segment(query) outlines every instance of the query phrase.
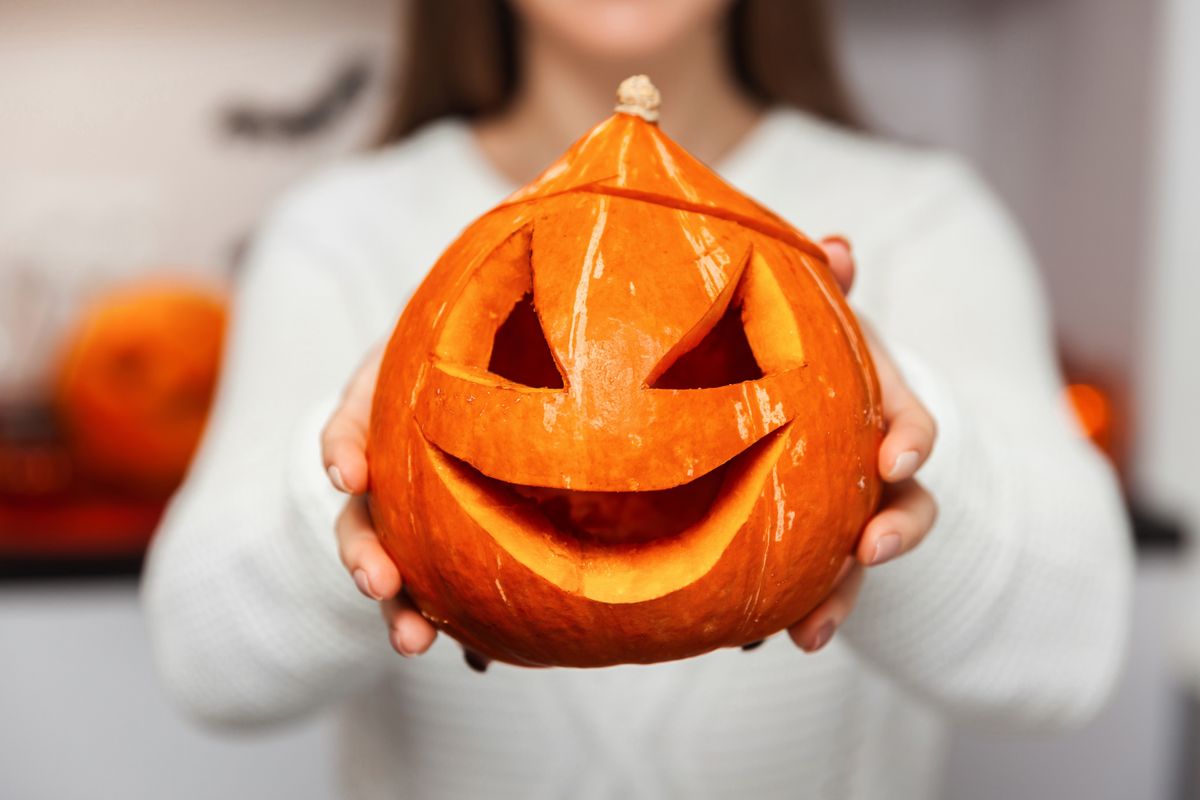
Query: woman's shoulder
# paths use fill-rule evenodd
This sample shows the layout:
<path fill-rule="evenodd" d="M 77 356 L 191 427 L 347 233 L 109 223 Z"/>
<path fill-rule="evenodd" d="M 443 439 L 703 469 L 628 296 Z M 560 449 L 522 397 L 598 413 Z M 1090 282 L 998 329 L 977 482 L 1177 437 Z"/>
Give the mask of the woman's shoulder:
<path fill-rule="evenodd" d="M 728 175 L 731 181 L 803 228 L 813 230 L 849 230 L 865 237 L 926 212 L 930 207 L 956 203 L 983 204 L 999 209 L 991 190 L 967 159 L 945 149 L 889 138 L 874 133 L 845 127 L 792 108 L 772 110 L 742 153 L 735 154 Z"/>
<path fill-rule="evenodd" d="M 337 264 L 342 275 L 357 268 L 363 284 L 401 282 L 406 287 L 419 277 L 470 220 L 502 199 L 504 190 L 495 186 L 490 173 L 482 168 L 468 127 L 462 121 L 444 120 L 430 124 L 398 143 L 339 159 L 305 176 L 280 195 L 262 219 L 257 238 L 264 241 L 287 241 L 327 253 L 326 261 Z"/>
<path fill-rule="evenodd" d="M 765 119 L 759 137 L 765 155 L 777 159 L 773 167 L 787 172 L 836 173 L 852 184 L 868 183 L 891 184 L 897 181 L 943 179 L 950 174 L 960 176 L 973 171 L 964 159 L 951 151 L 934 146 L 887 136 L 877 132 L 836 123 L 795 108 L 779 108 L 770 112 Z M 792 157 L 782 157 L 786 152 Z"/>
<path fill-rule="evenodd" d="M 372 217 L 379 213 L 389 213 L 404 205 L 421 207 L 428 213 L 429 207 L 421 201 L 439 194 L 448 181 L 461 184 L 463 180 L 461 158 L 465 128 L 460 122 L 444 120 L 428 125 L 402 141 L 374 149 L 343 156 L 308 173 L 288 187 L 273 205 L 273 215 L 315 221 L 336 219 Z"/>

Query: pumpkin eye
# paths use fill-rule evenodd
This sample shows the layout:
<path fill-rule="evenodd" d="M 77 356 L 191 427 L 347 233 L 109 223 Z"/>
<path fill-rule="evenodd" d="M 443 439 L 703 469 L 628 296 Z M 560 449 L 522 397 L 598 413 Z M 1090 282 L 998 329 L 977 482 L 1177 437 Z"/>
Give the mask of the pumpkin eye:
<path fill-rule="evenodd" d="M 445 324 L 434 350 L 436 356 L 444 362 L 481 371 L 485 370 L 510 382 L 533 388 L 561 389 L 565 386 L 561 371 L 547 341 L 534 305 L 531 260 L 532 225 L 517 231 L 492 252 L 468 282 L 448 311 Z"/>
<path fill-rule="evenodd" d="M 714 388 L 762 378 L 763 374 L 748 340 L 742 320 L 742 306 L 730 304 L 721 318 L 696 346 L 683 354 L 664 372 L 649 384 L 650 388 L 663 389 L 693 389 Z"/>
<path fill-rule="evenodd" d="M 741 273 L 717 300 L 716 309 L 725 304 L 716 323 L 702 320 L 697 329 L 711 325 L 703 335 L 689 333 L 663 361 L 657 374 L 653 374 L 647 384 L 652 389 L 696 389 L 715 388 L 763 378 L 768 375 L 802 366 L 805 362 L 803 346 L 792 310 L 777 279 L 761 254 L 752 250 L 747 255 Z M 701 336 L 692 346 L 693 336 Z"/>
<path fill-rule="evenodd" d="M 536 388 L 564 388 L 562 376 L 553 357 L 534 307 L 532 293 L 527 292 L 516 304 L 495 334 L 487 370 L 515 383 Z"/>

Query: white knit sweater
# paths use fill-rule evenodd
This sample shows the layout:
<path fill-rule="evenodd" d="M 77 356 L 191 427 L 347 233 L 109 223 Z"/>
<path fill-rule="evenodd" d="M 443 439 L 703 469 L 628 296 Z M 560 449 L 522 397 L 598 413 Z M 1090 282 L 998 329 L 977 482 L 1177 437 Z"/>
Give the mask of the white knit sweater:
<path fill-rule="evenodd" d="M 349 796 L 360 798 L 627 798 L 786 797 L 896 800 L 935 797 L 947 719 L 966 718 L 1045 729 L 1080 723 L 1098 710 L 1115 678 L 1126 633 L 1130 578 L 1127 533 L 1112 473 L 1077 433 L 1061 406 L 1052 337 L 1036 273 L 1015 229 L 973 173 L 951 158 L 845 133 L 793 111 L 775 111 L 720 168 L 729 181 L 814 235 L 841 233 L 853 240 L 860 273 L 851 301 L 905 357 L 901 366 L 940 423 L 940 442 L 922 476 L 942 508 L 937 526 L 916 553 L 870 571 L 857 610 L 829 647 L 810 657 L 779 635 L 754 652 L 722 651 L 681 663 L 587 671 L 522 669 L 496 664 L 483 676 L 470 671 L 445 636 L 423 657 L 406 661 L 390 651 L 376 605 L 361 597 L 336 557 L 332 523 L 343 499 L 328 486 L 319 458 L 318 433 L 341 386 L 369 346 L 389 332 L 406 298 L 457 231 L 512 189 L 484 161 L 463 123 L 439 122 L 400 145 L 332 168 L 287 195 L 262 228 L 237 296 L 234 326 L 217 407 L 204 446 L 153 547 L 142 594 L 161 670 L 170 693 L 196 718 L 237 727 L 291 719 L 318 709 L 340 707 L 344 722 L 342 762 Z"/>

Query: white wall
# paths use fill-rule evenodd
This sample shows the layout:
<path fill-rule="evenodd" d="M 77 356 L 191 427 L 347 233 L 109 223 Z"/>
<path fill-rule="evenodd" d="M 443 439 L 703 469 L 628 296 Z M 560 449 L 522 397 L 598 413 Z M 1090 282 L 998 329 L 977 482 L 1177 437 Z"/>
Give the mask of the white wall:
<path fill-rule="evenodd" d="M 1194 532 L 1200 531 L 1200 354 L 1200 317 L 1196 307 L 1200 297 L 1200 237 L 1197 230 L 1200 203 L 1200 4 L 1189 0 L 1165 0 L 1160 29 L 1161 42 L 1156 65 L 1159 76 L 1154 117 L 1156 128 L 1153 189 L 1150 198 L 1154 210 L 1145 309 L 1146 331 L 1139 341 L 1142 355 L 1139 372 L 1143 389 L 1137 471 L 1139 487 L 1146 495 L 1181 514 Z"/>
<path fill-rule="evenodd" d="M 386 84 L 380 80 L 342 123 L 315 140 L 288 145 L 235 141 L 222 133 L 222 113 L 236 101 L 251 100 L 282 108 L 306 102 L 347 58 L 364 54 L 385 70 L 398 24 L 398 3 L 391 0 L 285 0 L 156 2 L 152 0 L 47 0 L 20 2 L 0 2 L 0 297 L 0 403 L 28 398 L 42 390 L 61 333 L 88 292 L 121 278 L 161 269 L 213 276 L 227 275 L 237 246 L 249 233 L 271 200 L 296 177 L 368 140 L 374 133 Z"/>
<path fill-rule="evenodd" d="M 1084 371 L 1113 382 L 1119 394 L 1137 361 L 1138 302 L 1146 263 L 1144 206 L 1149 132 L 1148 119 L 1156 3 L 1139 0 L 1009 0 L 1000 3 L 963 0 L 907 0 L 891 3 L 845 0 L 839 3 L 849 74 L 873 126 L 914 141 L 952 148 L 971 159 L 1002 196 L 1028 236 L 1045 277 L 1064 351 Z"/>
<path fill-rule="evenodd" d="M 93 800 L 100 797 L 127 800 L 212 800 L 216 798 L 290 798 L 294 800 L 333 800 L 337 795 L 332 760 L 332 726 L 328 718 L 279 732 L 230 738 L 213 736 L 191 727 L 167 703 L 152 667 L 147 637 L 137 605 L 133 581 L 0 587 L 0 798 L 7 800 Z"/>
<path fill-rule="evenodd" d="M 1152 260 L 1145 313 L 1148 323 L 1142 345 L 1140 447 L 1136 455 L 1139 491 L 1178 516 L 1191 532 L 1193 542 L 1191 581 L 1186 594 L 1170 611 L 1174 625 L 1178 673 L 1200 699 L 1200 413 L 1200 315 L 1195 308 L 1200 296 L 1200 237 L 1196 231 L 1200 208 L 1200 90 L 1200 5 L 1192 0 L 1165 0 L 1160 27 L 1162 45 L 1156 65 L 1160 76 L 1156 98 L 1156 153 L 1152 201 L 1154 212 Z M 1195 784 L 1200 792 L 1200 764 L 1196 764 Z"/>

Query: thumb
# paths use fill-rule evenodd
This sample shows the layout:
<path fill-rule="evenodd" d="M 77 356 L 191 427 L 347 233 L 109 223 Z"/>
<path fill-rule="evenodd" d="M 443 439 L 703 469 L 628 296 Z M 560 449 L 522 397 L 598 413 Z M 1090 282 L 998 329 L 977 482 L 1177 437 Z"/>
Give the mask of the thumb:
<path fill-rule="evenodd" d="M 824 237 L 820 243 L 829 260 L 829 265 L 843 293 L 848 294 L 855 278 L 855 264 L 850 244 L 845 238 L 839 235 Z"/>
<path fill-rule="evenodd" d="M 331 481 L 338 490 L 353 494 L 365 492 L 368 487 L 368 473 L 366 457 L 367 440 L 374 389 L 384 350 L 381 346 L 373 350 L 352 378 L 341 400 L 322 433 L 322 457 Z"/>

